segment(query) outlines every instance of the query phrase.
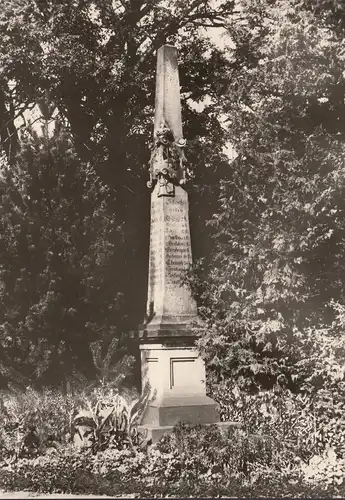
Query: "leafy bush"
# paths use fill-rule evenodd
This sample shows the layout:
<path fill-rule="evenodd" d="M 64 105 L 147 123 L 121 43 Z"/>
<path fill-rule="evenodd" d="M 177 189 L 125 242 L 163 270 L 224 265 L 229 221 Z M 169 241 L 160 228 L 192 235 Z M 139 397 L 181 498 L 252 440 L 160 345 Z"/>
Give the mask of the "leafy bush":
<path fill-rule="evenodd" d="M 132 449 L 142 441 L 137 431 L 137 424 L 148 397 L 148 393 L 144 393 L 143 397 L 133 399 L 133 394 L 128 394 L 126 398 L 113 389 L 107 389 L 100 387 L 87 392 L 79 391 L 64 393 L 58 390 L 46 389 L 39 392 L 29 388 L 23 393 L 5 392 L 0 393 L 0 461 L 5 460 L 34 456 L 43 454 L 47 448 L 64 446 L 71 441 L 77 444 L 85 445 L 86 438 L 85 434 L 78 432 L 83 429 L 91 440 L 93 452 L 109 447 L 114 448 L 131 447 Z M 75 437 L 80 434 L 79 444 Z"/>
<path fill-rule="evenodd" d="M 326 489 L 342 486 L 345 469 L 345 446 L 344 383 L 340 381 L 327 389 L 321 389 L 308 394 L 293 394 L 281 384 L 276 386 L 273 391 L 261 391 L 256 394 L 249 394 L 242 391 L 231 381 L 224 381 L 222 385 L 210 385 L 211 395 L 220 402 L 221 419 L 242 422 L 244 435 L 249 436 L 257 436 L 268 442 L 271 454 L 270 459 L 261 460 L 262 453 L 256 448 L 252 457 L 247 454 L 248 464 L 248 476 L 252 484 L 258 487 L 267 480 L 270 471 L 277 480 L 278 476 L 288 484 L 303 480 L 309 489 L 311 485 L 316 488 L 322 487 Z"/>
<path fill-rule="evenodd" d="M 315 481 L 309 482 L 304 481 L 299 467 L 287 474 L 278 470 L 272 457 L 272 449 L 263 447 L 263 443 L 249 437 L 244 433 L 234 432 L 229 436 L 222 435 L 217 428 L 186 427 L 181 425 L 176 427 L 172 435 L 164 437 L 160 442 L 144 451 L 134 452 L 128 449 L 117 450 L 109 449 L 93 454 L 91 450 L 78 452 L 71 444 L 60 450 L 51 449 L 42 456 L 34 458 L 22 458 L 3 467 L 0 479 L 0 487 L 10 490 L 15 489 L 26 489 L 43 492 L 88 493 L 115 495 L 124 495 L 129 494 L 139 497 L 194 496 L 232 496 L 251 497 L 255 495 L 268 496 L 303 496 L 317 494 L 325 496 L 341 492 L 342 485 L 324 482 L 325 488 L 315 487 Z"/>
<path fill-rule="evenodd" d="M 338 457 L 345 457 L 345 416 L 343 411 L 345 398 L 344 383 L 340 382 L 336 385 L 327 389 L 321 389 L 310 394 L 295 394 L 283 387 L 277 386 L 271 391 L 261 391 L 256 394 L 249 394 L 239 390 L 235 383 L 228 381 L 220 385 L 211 385 L 210 390 L 211 395 L 219 402 L 222 420 L 232 420 L 242 422 L 247 432 L 259 434 L 263 436 L 268 435 L 277 443 L 283 443 L 294 461 L 296 457 L 306 460 L 324 451 L 327 446 L 334 448 Z"/>
<path fill-rule="evenodd" d="M 283 386 L 276 386 L 274 391 L 246 394 L 230 383 L 225 383 L 221 386 L 210 387 L 213 397 L 219 400 L 222 420 L 236 420 L 242 423 L 242 428 L 230 428 L 226 435 L 216 426 L 176 426 L 172 434 L 164 436 L 157 444 L 149 446 L 137 433 L 138 419 L 147 399 L 120 396 L 115 390 L 102 387 L 91 391 L 65 394 L 50 390 L 38 392 L 28 389 L 23 395 L 3 393 L 1 398 L 0 459 L 2 470 L 0 486 L 7 489 L 26 489 L 45 492 L 55 491 L 105 494 L 136 493 L 141 496 L 189 496 L 208 495 L 271 496 L 279 490 L 287 496 L 340 493 L 344 487 L 344 417 L 342 413 L 343 389 L 340 382 L 336 388 L 318 391 L 314 394 L 293 394 Z M 73 438 L 77 422 L 82 415 L 89 417 L 91 424 L 91 448 L 76 447 Z"/>
<path fill-rule="evenodd" d="M 3 391 L 0 395 L 1 410 L 0 415 L 0 460 L 17 456 L 30 455 L 41 452 L 47 447 L 66 444 L 70 440 L 72 417 L 79 403 L 77 395 L 63 394 L 60 390 L 46 389 L 42 391 L 36 391 L 28 387 L 25 392 L 11 393 Z"/>
<path fill-rule="evenodd" d="M 168 451 L 170 455 L 170 461 L 161 465 L 165 475 L 176 481 L 210 484 L 221 483 L 230 486 L 235 480 L 245 485 L 254 485 L 259 478 L 264 474 L 266 478 L 271 475 L 293 479 L 298 479 L 300 475 L 295 466 L 295 473 L 291 467 L 287 469 L 281 466 L 287 459 L 287 450 L 277 441 L 270 436 L 260 436 L 251 434 L 245 429 L 238 429 L 230 428 L 226 436 L 217 426 L 200 427 L 186 426 L 181 425 L 176 427 L 173 434 L 162 439 L 156 448 L 166 458 Z"/>
<path fill-rule="evenodd" d="M 162 438 L 160 442 L 149 450 L 148 474 L 152 475 L 160 471 L 161 476 L 171 481 L 189 482 L 198 481 L 206 482 L 213 481 L 224 481 L 229 472 L 243 474 L 245 461 L 242 455 L 242 442 L 243 436 L 237 431 L 232 431 L 231 439 L 223 435 L 217 426 L 188 426 L 181 424 L 174 428 L 174 432 Z"/>
<path fill-rule="evenodd" d="M 334 449 L 329 446 L 322 455 L 314 455 L 307 464 L 302 464 L 302 470 L 305 480 L 312 483 L 322 483 L 328 485 L 343 485 L 345 481 L 345 459 L 343 458 L 339 459 Z"/>
<path fill-rule="evenodd" d="M 57 492 L 62 492 L 66 493 L 75 492 L 82 493 L 95 492 L 99 494 L 108 492 L 102 490 L 108 484 L 101 476 L 92 474 L 92 462 L 90 453 L 78 453 L 72 446 L 67 446 L 66 448 L 55 453 L 51 451 L 42 456 L 34 458 L 23 458 L 14 463 L 9 464 L 2 468 L 2 472 L 0 480 L 0 486 L 9 490 L 27 489 L 33 491 L 38 491 L 46 493 Z"/>
<path fill-rule="evenodd" d="M 144 439 L 140 435 L 137 430 L 141 415 L 148 401 L 149 395 L 148 391 L 144 391 L 141 397 L 129 402 L 122 396 L 112 389 L 106 392 L 102 388 L 100 393 L 96 390 L 92 395 L 97 396 L 97 400 L 93 405 L 90 400 L 84 402 L 84 408 L 86 403 L 88 408 L 79 410 L 73 421 L 74 435 L 73 437 L 75 444 L 81 448 L 91 447 L 94 452 L 109 448 L 114 449 L 120 449 L 129 447 L 133 450 L 139 445 L 144 443 Z"/>

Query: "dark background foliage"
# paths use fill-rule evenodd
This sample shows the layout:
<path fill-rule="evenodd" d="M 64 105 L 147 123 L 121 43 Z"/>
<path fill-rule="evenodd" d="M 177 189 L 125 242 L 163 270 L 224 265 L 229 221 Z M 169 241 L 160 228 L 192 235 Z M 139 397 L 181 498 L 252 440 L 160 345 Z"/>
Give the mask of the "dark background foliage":
<path fill-rule="evenodd" d="M 205 325 L 201 330 L 200 348 L 217 382 L 233 377 L 248 389 L 272 388 L 279 381 L 293 390 L 316 390 L 334 377 L 340 379 L 344 376 L 341 366 L 344 358 L 342 312 L 344 297 L 343 243 L 344 239 L 344 72 L 343 32 L 336 16 L 329 10 L 326 16 L 321 15 L 320 10 L 297 1 L 259 2 L 246 2 L 242 4 L 241 20 L 235 17 L 229 20 L 229 31 L 235 43 L 234 62 L 229 71 L 227 91 L 222 100 L 226 112 L 229 138 L 238 154 L 227 174 L 222 178 L 217 208 L 208 225 L 214 244 L 203 264 L 196 266 L 197 275 L 191 281 L 198 297 Z"/>

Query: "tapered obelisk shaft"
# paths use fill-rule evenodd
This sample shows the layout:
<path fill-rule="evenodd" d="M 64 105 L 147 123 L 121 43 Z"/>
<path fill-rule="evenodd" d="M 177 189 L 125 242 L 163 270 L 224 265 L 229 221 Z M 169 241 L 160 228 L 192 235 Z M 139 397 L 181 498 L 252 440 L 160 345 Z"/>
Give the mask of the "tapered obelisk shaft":
<path fill-rule="evenodd" d="M 150 336 L 191 334 L 190 324 L 196 317 L 197 311 L 196 304 L 188 288 L 182 284 L 183 275 L 192 262 L 191 245 L 189 222 L 188 193 L 180 186 L 184 179 L 184 155 L 183 148 L 185 144 L 182 133 L 180 90 L 176 48 L 166 44 L 158 50 L 157 60 L 154 142 L 150 168 L 152 193 L 151 200 L 150 241 L 148 297 L 147 307 L 149 320 L 147 327 Z"/>
<path fill-rule="evenodd" d="M 175 47 L 169 45 L 165 45 L 157 51 L 156 93 L 155 104 L 155 110 L 154 133 L 156 133 L 164 123 L 173 132 L 175 140 L 179 140 L 183 138 L 180 94 L 180 87 L 177 56 L 177 51 Z"/>

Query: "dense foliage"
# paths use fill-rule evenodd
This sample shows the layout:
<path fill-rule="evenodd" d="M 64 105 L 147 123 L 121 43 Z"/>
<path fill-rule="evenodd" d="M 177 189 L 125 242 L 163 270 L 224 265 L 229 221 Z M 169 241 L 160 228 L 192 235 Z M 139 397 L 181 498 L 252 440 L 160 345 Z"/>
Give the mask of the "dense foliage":
<path fill-rule="evenodd" d="M 335 1 L 265 0 L 210 1 L 80 0 L 6 0 L 0 14 L 0 140 L 1 144 L 0 271 L 0 384 L 65 383 L 65 392 L 28 390 L 1 395 L 0 440 L 1 486 L 11 489 L 117 494 L 127 492 L 145 496 L 189 495 L 292 496 L 344 494 L 345 461 L 344 380 L 345 270 L 344 265 L 345 219 L 344 188 L 345 130 L 344 11 Z M 164 42 L 174 43 L 179 50 L 184 129 L 188 144 L 188 164 L 195 188 L 190 189 L 192 236 L 195 257 L 203 256 L 188 279 L 200 304 L 199 348 L 209 367 L 208 391 L 220 404 L 222 420 L 233 420 L 243 425 L 226 436 L 216 428 L 177 427 L 173 434 L 152 447 L 136 433 L 138 403 L 126 403 L 111 391 L 122 384 L 133 361 L 128 349 L 128 333 L 142 318 L 145 306 L 149 194 L 145 187 L 154 102 L 155 50 Z M 221 49 L 213 44 L 202 29 L 226 26 L 233 45 Z M 85 430 L 78 450 L 74 438 L 77 422 Z M 34 110 L 43 128 L 27 122 L 29 109 Z M 237 157 L 230 162 L 223 150 L 230 141 Z M 84 446 L 89 435 L 91 446 Z"/>
<path fill-rule="evenodd" d="M 345 296 L 344 239 L 344 200 L 345 117 L 344 95 L 345 85 L 343 31 L 331 14 L 325 18 L 302 1 L 242 1 L 241 20 L 229 20 L 229 31 L 235 43 L 234 62 L 229 73 L 227 91 L 222 100 L 227 109 L 229 137 L 237 153 L 227 177 L 222 179 L 217 211 L 208 224 L 215 245 L 205 261 L 199 265 L 193 283 L 201 305 L 200 311 L 205 321 L 199 346 L 217 382 L 233 376 L 241 386 L 254 390 L 272 387 L 277 381 L 293 390 L 310 390 L 335 384 L 344 377 L 343 313 Z"/>
<path fill-rule="evenodd" d="M 117 393 L 99 388 L 90 392 L 76 392 L 65 395 L 56 391 L 37 392 L 29 389 L 24 394 L 1 393 L 0 461 L 1 469 L 0 487 L 9 490 L 28 489 L 32 491 L 74 493 L 165 497 L 169 495 L 186 496 L 283 496 L 338 495 L 344 493 L 344 449 L 339 445 L 345 434 L 339 429 L 325 434 L 325 410 L 337 416 L 338 406 L 320 405 L 322 398 L 312 407 L 308 399 L 287 394 L 262 394 L 258 397 L 244 395 L 234 391 L 222 409 L 222 415 L 237 420 L 240 425 L 222 431 L 216 426 L 176 426 L 172 433 L 153 445 L 146 440 L 136 441 L 129 439 L 135 428 L 128 425 L 140 411 L 138 401 L 127 395 L 127 402 Z M 74 428 L 82 410 L 96 409 L 88 413 L 94 423 L 96 441 L 90 446 L 81 446 Z M 125 407 L 127 417 L 132 413 L 133 419 L 125 418 L 126 426 L 118 427 Z M 121 427 L 122 433 L 111 433 Z"/>

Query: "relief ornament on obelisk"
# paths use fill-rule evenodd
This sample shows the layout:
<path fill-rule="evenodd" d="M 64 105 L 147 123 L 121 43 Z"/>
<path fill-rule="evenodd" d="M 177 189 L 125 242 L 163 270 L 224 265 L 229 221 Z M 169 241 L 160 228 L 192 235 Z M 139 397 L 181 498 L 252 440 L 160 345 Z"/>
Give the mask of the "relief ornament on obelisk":
<path fill-rule="evenodd" d="M 182 283 L 184 274 L 192 262 L 189 216 L 188 195 L 184 188 L 186 180 L 186 170 L 184 149 L 186 145 L 182 130 L 180 89 L 176 47 L 164 45 L 157 52 L 156 92 L 155 107 L 154 138 L 150 163 L 150 179 L 147 186 L 151 189 L 151 207 L 147 321 L 140 333 L 140 341 L 142 376 L 142 385 L 149 384 L 153 392 L 154 396 L 143 416 L 142 424 L 154 441 L 179 422 L 210 424 L 220 422 L 215 402 L 206 396 L 205 375 L 205 366 L 193 345 L 195 337 L 191 325 L 197 318 L 197 305 L 188 287 Z"/>

